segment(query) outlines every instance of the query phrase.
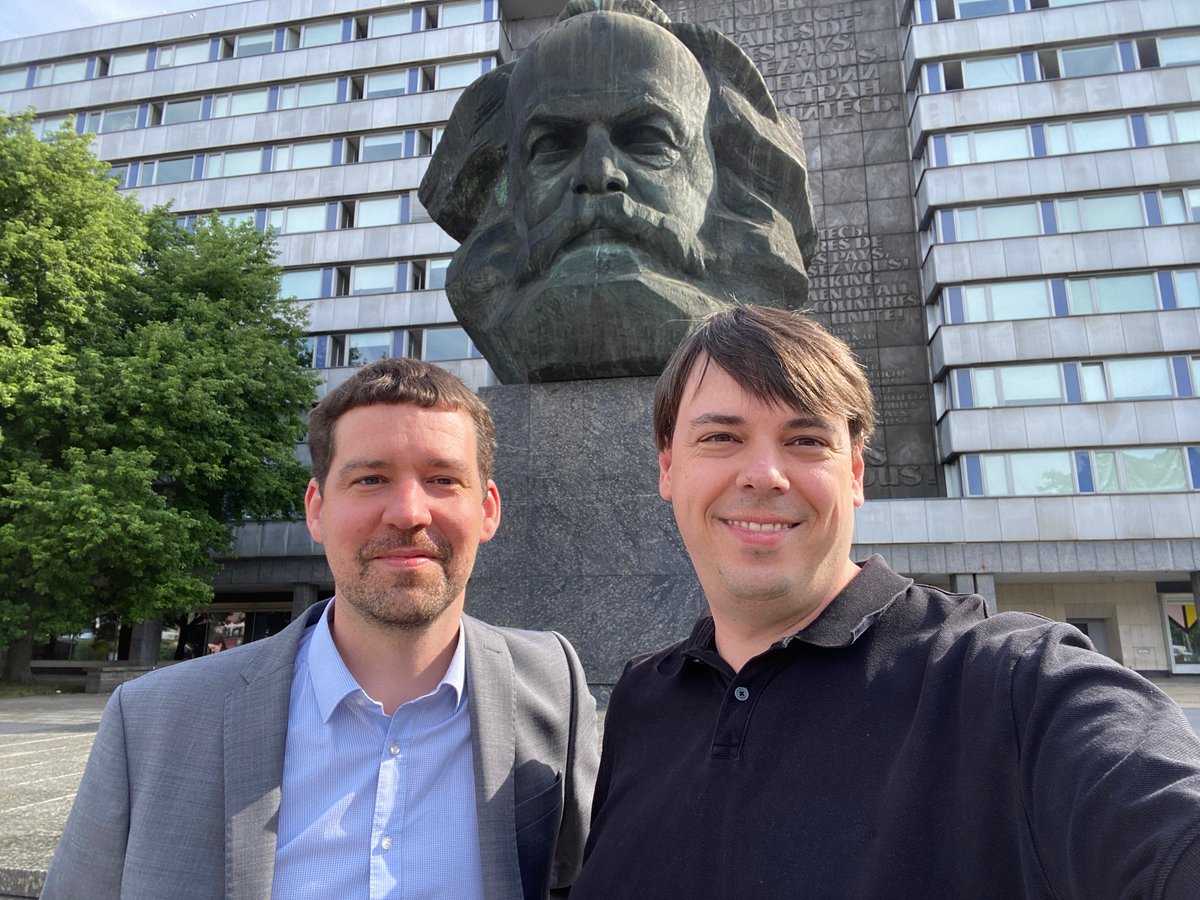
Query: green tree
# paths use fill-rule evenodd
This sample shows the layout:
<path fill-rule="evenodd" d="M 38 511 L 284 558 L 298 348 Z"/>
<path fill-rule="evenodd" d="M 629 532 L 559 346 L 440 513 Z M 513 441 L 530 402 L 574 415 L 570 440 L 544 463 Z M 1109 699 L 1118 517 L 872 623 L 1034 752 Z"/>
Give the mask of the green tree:
<path fill-rule="evenodd" d="M 293 455 L 314 395 L 314 376 L 299 361 L 304 322 L 291 304 L 277 300 L 278 276 L 271 239 L 248 225 L 226 226 L 213 216 L 191 232 L 178 227 L 166 209 L 144 212 L 131 197 L 121 195 L 84 138 L 65 128 L 43 142 L 32 136 L 28 117 L 0 118 L 0 644 L 10 644 L 4 678 L 26 681 L 33 635 L 78 630 L 103 610 L 129 621 L 192 610 L 211 599 L 212 559 L 230 548 L 233 524 L 244 519 L 295 515 L 307 472 Z"/>

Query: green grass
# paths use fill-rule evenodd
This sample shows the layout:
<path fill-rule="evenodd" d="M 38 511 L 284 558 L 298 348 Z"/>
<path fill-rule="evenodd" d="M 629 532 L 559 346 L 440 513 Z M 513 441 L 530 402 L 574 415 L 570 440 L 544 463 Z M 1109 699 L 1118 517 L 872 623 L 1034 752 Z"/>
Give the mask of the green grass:
<path fill-rule="evenodd" d="M 82 692 L 82 686 L 62 685 L 26 685 L 12 684 L 0 681 L 0 700 L 7 699 L 33 696 L 50 695 L 61 693 L 77 693 Z"/>

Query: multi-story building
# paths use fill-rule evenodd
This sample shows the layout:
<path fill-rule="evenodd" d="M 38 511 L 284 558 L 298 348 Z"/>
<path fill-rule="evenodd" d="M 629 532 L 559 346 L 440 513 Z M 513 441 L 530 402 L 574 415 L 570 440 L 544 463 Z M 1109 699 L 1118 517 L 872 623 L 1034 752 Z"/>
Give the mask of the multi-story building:
<path fill-rule="evenodd" d="M 802 120 L 824 253 L 813 264 L 813 309 L 860 352 L 879 391 L 883 428 L 872 458 L 872 497 L 858 516 L 857 552 L 883 551 L 897 569 L 928 581 L 978 590 L 1001 608 L 1029 609 L 1080 624 L 1104 652 L 1137 670 L 1200 672 L 1200 228 L 1200 5 L 1188 0 L 738 0 L 661 0 L 671 17 L 711 24 L 739 43 L 758 64 L 783 111 Z M 461 87 L 514 55 L 553 20 L 562 0 L 465 0 L 437 3 L 384 0 L 253 0 L 249 2 L 0 42 L 0 110 L 36 109 L 41 130 L 73 116 L 124 185 L 148 204 L 171 202 L 185 224 L 213 210 L 277 230 L 284 292 L 309 310 L 313 364 L 334 384 L 360 363 L 396 353 L 436 360 L 480 388 L 496 380 L 453 318 L 442 287 L 453 243 L 423 211 L 415 191 Z M 236 623 L 249 638 L 269 631 L 331 586 L 323 560 L 301 525 L 275 524 L 245 527 L 219 581 L 215 618 Z"/>

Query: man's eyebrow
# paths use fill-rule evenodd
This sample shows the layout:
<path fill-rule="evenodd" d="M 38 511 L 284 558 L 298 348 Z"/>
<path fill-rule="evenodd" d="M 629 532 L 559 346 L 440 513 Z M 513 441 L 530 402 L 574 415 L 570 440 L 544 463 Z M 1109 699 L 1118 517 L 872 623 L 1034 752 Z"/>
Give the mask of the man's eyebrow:
<path fill-rule="evenodd" d="M 741 416 L 732 414 L 714 413 L 704 413 L 692 419 L 689 423 L 690 426 L 697 427 L 711 425 L 720 425 L 732 427 L 744 425 L 746 420 Z"/>
<path fill-rule="evenodd" d="M 835 425 L 826 418 L 813 414 L 802 414 L 791 419 L 786 423 L 786 427 L 790 429 L 811 428 L 817 428 L 827 431 L 832 431 L 836 430 Z"/>
<path fill-rule="evenodd" d="M 744 417 L 734 414 L 712 412 L 702 414 L 690 420 L 689 425 L 693 427 L 700 427 L 710 425 L 720 425 L 732 427 L 744 425 L 746 421 Z M 829 420 L 817 415 L 805 413 L 791 418 L 785 424 L 785 429 L 817 428 L 827 431 L 832 431 L 836 428 Z"/>
<path fill-rule="evenodd" d="M 338 478 L 341 479 L 360 471 L 367 470 L 376 470 L 386 467 L 387 463 L 384 459 L 352 458 L 344 463 L 338 468 L 337 473 Z"/>

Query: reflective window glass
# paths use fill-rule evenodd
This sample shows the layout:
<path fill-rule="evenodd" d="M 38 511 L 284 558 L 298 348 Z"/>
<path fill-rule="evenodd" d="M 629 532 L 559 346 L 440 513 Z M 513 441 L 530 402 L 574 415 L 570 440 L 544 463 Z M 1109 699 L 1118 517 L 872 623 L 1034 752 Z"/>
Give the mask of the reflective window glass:
<path fill-rule="evenodd" d="M 1009 12 L 1011 0 L 958 0 L 958 18 L 968 18 L 1001 14 Z"/>
<path fill-rule="evenodd" d="M 1163 66 L 1190 64 L 1200 62 L 1200 35 L 1185 35 L 1177 37 L 1164 37 L 1159 39 L 1159 54 L 1160 62 Z"/>
<path fill-rule="evenodd" d="M 426 288 L 432 290 L 439 290 L 445 288 L 446 278 L 446 272 L 450 263 L 450 258 L 430 259 L 427 265 L 427 281 Z"/>
<path fill-rule="evenodd" d="M 424 359 L 428 361 L 444 361 L 471 358 L 473 354 L 470 340 L 463 328 L 453 327 L 451 328 L 433 328 L 425 330 L 424 351 Z"/>
<path fill-rule="evenodd" d="M 1173 396 L 1172 380 L 1168 359 L 1120 359 L 1107 362 L 1108 374 L 1113 400 L 1141 398 L 1160 398 Z"/>
<path fill-rule="evenodd" d="M 1062 233 L 1076 232 L 1081 230 L 1081 222 L 1078 200 L 1061 200 L 1056 203 L 1055 208 L 1058 231 Z"/>
<path fill-rule="evenodd" d="M 965 164 L 971 162 L 972 158 L 970 148 L 970 137 L 968 134 L 950 135 L 949 142 L 949 157 L 951 164 Z"/>
<path fill-rule="evenodd" d="M 966 322 L 980 322 L 989 320 L 986 290 L 981 287 L 966 287 L 964 291 L 964 310 Z"/>
<path fill-rule="evenodd" d="M 370 21 L 370 37 L 378 37 L 409 33 L 412 29 L 412 10 L 404 10 L 399 12 L 373 15 Z"/>
<path fill-rule="evenodd" d="M 354 333 L 347 336 L 348 357 L 347 364 L 351 366 L 360 366 L 388 357 L 391 343 L 391 333 L 386 331 Z"/>
<path fill-rule="evenodd" d="M 1144 224 L 1142 201 L 1138 194 L 1092 197 L 1082 198 L 1083 225 L 1086 230 L 1113 229 L 1136 227 Z"/>
<path fill-rule="evenodd" d="M 312 47 L 326 45 L 341 42 L 342 32 L 342 24 L 340 20 L 331 21 L 304 25 L 300 43 L 301 47 Z"/>
<path fill-rule="evenodd" d="M 0 71 L 0 91 L 6 92 L 20 90 L 24 89 L 27 81 L 27 71 L 25 67 L 13 68 Z"/>
<path fill-rule="evenodd" d="M 1005 405 L 1018 405 L 1044 403 L 1058 403 L 1061 399 L 1061 395 L 1057 364 L 1041 364 L 1040 365 L 1008 366 L 997 370 L 1000 376 Z"/>
<path fill-rule="evenodd" d="M 1163 224 L 1181 224 L 1187 221 L 1186 207 L 1182 191 L 1164 191 L 1160 196 L 1160 210 Z"/>
<path fill-rule="evenodd" d="M 1074 140 L 1074 148 L 1076 152 L 1089 152 L 1130 147 L 1129 131 L 1126 118 L 1075 122 L 1072 127 L 1072 133 Z"/>
<path fill-rule="evenodd" d="M 205 177 L 228 177 L 259 173 L 261 166 L 261 151 L 257 149 L 234 151 L 209 155 L 205 161 Z"/>
<path fill-rule="evenodd" d="M 353 282 L 351 292 L 356 295 L 395 291 L 395 265 L 390 264 L 357 266 L 353 270 Z"/>
<path fill-rule="evenodd" d="M 1062 77 L 1075 77 L 1109 73 L 1118 71 L 1117 51 L 1114 43 L 1094 46 L 1062 50 L 1060 54 L 1061 64 Z"/>
<path fill-rule="evenodd" d="M 1190 110 L 1175 113 L 1174 117 L 1177 139 L 1180 142 L 1200 141 L 1200 110 Z"/>
<path fill-rule="evenodd" d="M 1039 218 L 1037 205 L 1033 203 L 999 206 L 981 208 L 982 228 L 982 238 L 992 239 L 1039 234 Z"/>
<path fill-rule="evenodd" d="M 146 70 L 147 50 L 130 51 L 115 53 L 109 58 L 108 75 L 113 76 L 134 73 Z"/>
<path fill-rule="evenodd" d="M 269 103 L 269 91 L 264 89 L 232 93 L 230 97 L 229 108 L 229 115 L 240 115 L 267 111 Z"/>
<path fill-rule="evenodd" d="M 1167 448 L 1130 448 L 1119 451 L 1124 477 L 1124 490 L 1128 492 L 1147 491 L 1180 491 L 1189 489 L 1182 447 Z"/>
<path fill-rule="evenodd" d="M 301 107 L 333 103 L 337 102 L 337 80 L 327 80 L 323 81 L 304 83 L 299 85 L 297 105 Z"/>
<path fill-rule="evenodd" d="M 264 31 L 239 35 L 236 42 L 235 57 L 242 57 L 265 54 L 273 51 L 274 43 L 274 31 Z"/>
<path fill-rule="evenodd" d="M 156 56 L 156 67 L 170 67 L 201 63 L 209 61 L 210 55 L 209 41 L 196 41 L 162 48 Z"/>
<path fill-rule="evenodd" d="M 35 83 L 39 86 L 43 85 L 58 84 L 82 80 L 86 77 L 87 65 L 87 60 L 76 60 L 38 66 Z"/>
<path fill-rule="evenodd" d="M 280 278 L 280 297 L 294 297 L 298 299 L 313 299 L 321 297 L 321 269 L 309 269 L 307 270 L 296 270 L 283 272 Z"/>
<path fill-rule="evenodd" d="M 1108 313 L 1156 309 L 1158 305 L 1153 275 L 1149 274 L 1127 275 L 1097 277 L 1092 284 L 1095 297 L 1097 312 Z"/>
<path fill-rule="evenodd" d="M 402 158 L 404 154 L 404 132 L 395 132 L 386 134 L 367 136 L 363 138 L 360 158 L 363 162 Z"/>
<path fill-rule="evenodd" d="M 981 466 L 983 477 L 985 495 L 1007 495 L 1009 491 L 1006 462 L 1004 456 L 999 454 L 983 454 L 981 458 Z"/>
<path fill-rule="evenodd" d="M 975 88 L 1019 83 L 1020 77 L 1017 56 L 1007 56 L 980 60 L 964 60 L 962 64 L 964 87 Z"/>
<path fill-rule="evenodd" d="M 365 95 L 369 99 L 402 95 L 406 93 L 408 82 L 408 69 L 399 69 L 381 72 L 371 73 L 367 76 Z"/>
<path fill-rule="evenodd" d="M 357 227 L 369 227 L 396 224 L 400 222 L 400 197 L 391 197 L 379 199 L 361 200 L 357 205 L 355 223 Z"/>
<path fill-rule="evenodd" d="M 1048 155 L 1062 155 L 1070 152 L 1067 130 L 1067 125 L 1047 125 L 1044 130 Z"/>
<path fill-rule="evenodd" d="M 1010 458 L 1013 494 L 1024 495 L 1067 494 L 1076 492 L 1070 453 L 1065 451 L 1013 453 Z"/>
<path fill-rule="evenodd" d="M 1180 271 L 1175 273 L 1176 303 L 1181 308 L 1195 308 L 1200 307 L 1200 274 L 1196 271 Z M 1200 391 L 1200 381 L 1195 382 Z"/>
<path fill-rule="evenodd" d="M 978 213 L 977 209 L 962 209 L 957 212 L 956 220 L 957 228 L 956 241 L 971 241 L 979 239 Z"/>
<path fill-rule="evenodd" d="M 218 220 L 229 226 L 236 226 L 244 224 L 254 224 L 255 219 L 255 215 L 253 211 L 239 211 L 241 212 L 223 213 L 217 215 Z"/>
<path fill-rule="evenodd" d="M 1153 145 L 1167 144 L 1172 142 L 1170 116 L 1166 114 L 1152 114 L 1145 117 L 1147 129 L 1148 142 Z"/>
<path fill-rule="evenodd" d="M 981 408 L 990 408 L 1000 405 L 996 386 L 995 369 L 982 368 L 974 371 L 973 383 L 975 395 L 975 406 Z"/>
<path fill-rule="evenodd" d="M 327 141 L 316 142 L 292 145 L 290 168 L 295 169 L 330 165 L 332 157 L 331 143 Z"/>
<path fill-rule="evenodd" d="M 1019 282 L 996 283 L 990 287 L 994 318 L 1003 320 L 1045 317 L 1050 314 L 1048 284 L 1044 281 L 1025 281 Z"/>
<path fill-rule="evenodd" d="M 1094 487 L 1097 492 L 1110 493 L 1120 491 L 1115 452 L 1109 451 L 1095 451 L 1092 455 L 1092 470 Z"/>
<path fill-rule="evenodd" d="M 175 183 L 190 180 L 192 176 L 193 162 L 192 156 L 174 159 L 158 161 L 155 184 L 162 184 Z"/>
<path fill-rule="evenodd" d="M 441 6 L 439 21 L 439 27 L 450 27 L 475 23 L 483 21 L 483 4 L 478 0 L 467 0 L 467 2 L 446 3 Z"/>
<path fill-rule="evenodd" d="M 1104 374 L 1103 365 L 1098 363 L 1080 365 L 1080 376 L 1082 395 L 1082 399 L 1089 402 L 1102 402 L 1109 399 Z"/>
<path fill-rule="evenodd" d="M 446 89 L 464 87 L 472 83 L 480 74 L 481 68 L 479 60 L 470 60 L 462 62 L 443 64 L 438 67 L 438 89 Z"/>
<path fill-rule="evenodd" d="M 171 101 L 165 105 L 162 118 L 162 125 L 168 125 L 199 120 L 203 103 L 200 98 L 187 100 Z"/>
<path fill-rule="evenodd" d="M 129 108 L 111 109 L 104 112 L 100 129 L 101 134 L 132 129 L 136 126 L 137 114 L 137 107 L 127 107 Z"/>
<path fill-rule="evenodd" d="M 1029 156 L 1029 151 L 1026 128 L 1022 127 L 982 132 L 975 134 L 975 162 L 984 162 L 1024 158 Z"/>
<path fill-rule="evenodd" d="M 284 233 L 295 233 L 319 231 L 325 230 L 326 212 L 325 204 L 310 205 L 291 207 L 286 210 L 286 217 L 282 229 Z"/>

